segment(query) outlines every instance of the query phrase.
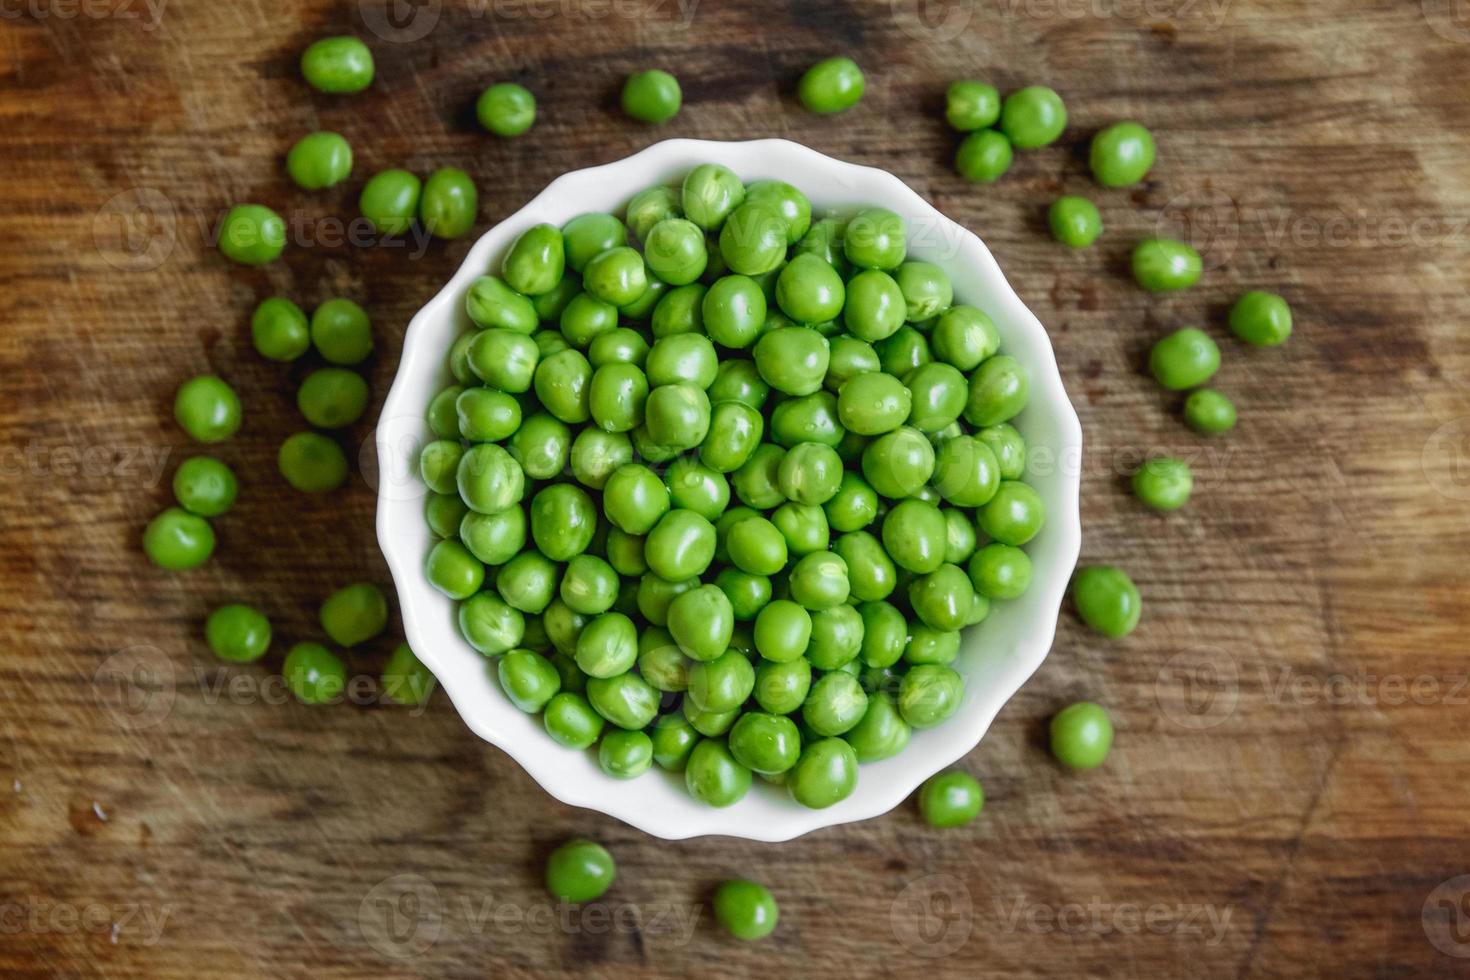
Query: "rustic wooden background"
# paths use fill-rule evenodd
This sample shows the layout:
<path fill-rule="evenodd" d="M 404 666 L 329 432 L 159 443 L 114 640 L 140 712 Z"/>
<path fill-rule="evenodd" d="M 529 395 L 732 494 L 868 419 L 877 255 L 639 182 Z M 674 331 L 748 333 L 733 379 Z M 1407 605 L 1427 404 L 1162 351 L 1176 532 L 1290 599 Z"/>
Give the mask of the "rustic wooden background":
<path fill-rule="evenodd" d="M 1470 632 L 1470 10 L 1448 0 L 1010 0 L 746 3 L 687 0 L 423 0 L 412 3 L 217 3 L 193 0 L 6 0 L 0 25 L 0 145 L 7 216 L 0 239 L 0 974 L 19 977 L 678 976 L 774 971 L 804 976 L 1108 977 L 1441 977 L 1470 975 L 1468 636 Z M 221 669 L 202 648 L 201 621 L 211 605 L 242 598 L 269 609 L 282 643 L 314 634 L 315 604 L 339 583 L 388 579 L 373 536 L 374 489 L 365 478 L 320 501 L 288 493 L 273 467 L 276 445 L 296 424 L 291 373 L 252 354 L 246 320 L 255 300 L 280 290 L 308 304 L 342 293 L 367 305 L 379 340 L 370 375 L 378 404 L 393 375 L 405 322 L 457 265 L 469 242 L 365 250 L 346 242 L 361 177 L 385 166 L 467 168 L 482 188 L 482 231 L 564 170 L 613 160 L 665 136 L 738 138 L 776 135 L 892 171 L 986 239 L 1024 298 L 1048 325 L 1088 439 L 1084 559 L 1126 565 L 1147 597 L 1143 626 L 1124 643 L 1101 642 L 1065 613 L 1053 654 L 963 765 L 983 779 L 989 802 L 973 829 L 932 833 L 909 807 L 774 847 L 724 839 L 662 844 L 602 816 L 557 805 L 506 757 L 469 734 L 440 693 L 423 713 L 371 703 L 318 710 L 283 701 L 263 668 Z M 221 450 L 245 482 L 214 563 L 190 575 L 164 575 L 142 560 L 138 537 L 189 447 L 168 412 L 178 381 L 207 369 L 235 383 L 247 404 L 244 430 Z M 946 83 L 959 76 L 1056 86 L 1072 111 L 1065 144 L 1028 155 L 993 189 L 965 185 L 948 166 L 955 142 L 936 113 Z M 1222 442 L 1195 439 L 1139 367 L 1152 337 L 1191 322 L 1220 336 L 1241 427 Z M 572 833 L 604 840 L 619 858 L 620 881 L 598 907 L 562 914 L 538 885 L 545 852 Z M 1107 768 L 1079 779 L 1049 763 L 1041 733 L 1053 709 L 1083 695 L 1110 705 L 1120 732 Z M 1087 179 L 1082 148 L 1095 128 L 1123 116 L 1144 120 L 1160 138 L 1160 165 L 1144 188 L 1101 194 Z M 231 267 L 208 244 L 223 207 L 247 199 L 273 204 L 293 221 L 293 248 L 268 270 Z M 1200 244 L 1210 270 L 1200 288 L 1172 299 L 1146 298 L 1120 274 L 1133 241 L 1162 228 Z M 380 65 L 372 90 L 354 99 L 317 96 L 298 79 L 297 55 L 315 37 L 351 30 L 370 41 Z M 720 934 L 704 904 L 712 885 L 737 872 L 768 882 L 782 902 L 782 925 L 768 942 L 744 947 Z M 868 71 L 868 96 L 853 112 L 822 120 L 800 112 L 789 94 L 802 67 L 832 52 L 852 53 Z M 281 157 L 294 138 L 320 126 L 347 134 L 359 156 L 353 181 L 311 197 L 287 184 Z M 1222 309 L 1252 285 L 1283 291 L 1298 310 L 1297 335 L 1281 350 L 1249 351 L 1225 336 Z M 1123 490 L 1121 473 L 1156 451 L 1195 459 L 1196 498 L 1176 516 L 1146 514 Z M 631 125 L 614 108 L 621 77 L 646 65 L 673 69 L 685 83 L 685 111 L 661 130 Z M 542 115 L 529 137 L 502 143 L 475 130 L 470 104 L 485 83 L 519 79 L 537 93 Z M 1043 235 L 1042 209 L 1060 191 L 1095 194 L 1110 232 L 1092 252 L 1068 254 Z M 373 676 L 392 637 L 353 664 Z"/>

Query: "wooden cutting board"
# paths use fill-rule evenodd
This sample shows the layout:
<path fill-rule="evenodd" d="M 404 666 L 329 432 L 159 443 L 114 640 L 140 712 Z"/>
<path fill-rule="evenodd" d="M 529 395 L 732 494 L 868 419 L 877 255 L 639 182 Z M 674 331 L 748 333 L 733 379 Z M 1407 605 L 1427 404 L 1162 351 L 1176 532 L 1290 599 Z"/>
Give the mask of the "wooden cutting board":
<path fill-rule="evenodd" d="M 1470 854 L 1467 837 L 1470 448 L 1470 19 L 1451 1 L 985 0 L 739 4 L 702 0 L 423 0 L 413 5 L 29 0 L 7 6 L 0 41 L 0 146 L 9 211 L 0 240 L 0 481 L 0 972 L 7 976 L 220 977 L 733 975 L 1031 977 L 1444 977 L 1470 974 Z M 673 135 L 723 139 L 780 136 L 893 172 L 984 239 L 1049 331 L 1087 435 L 1084 559 L 1127 567 L 1146 596 L 1143 626 L 1124 642 L 1105 643 L 1064 612 L 1053 654 L 962 764 L 986 785 L 986 813 L 969 830 L 929 831 L 911 808 L 774 847 L 722 839 L 666 843 L 549 799 L 512 761 L 468 732 L 442 693 L 422 713 L 375 704 L 306 709 L 266 681 L 286 642 L 315 635 L 315 606 L 339 584 L 388 578 L 373 536 L 374 489 L 366 476 L 322 500 L 288 493 L 274 467 L 301 375 L 253 354 L 246 321 L 256 300 L 279 291 L 307 305 L 345 294 L 372 312 L 379 347 L 370 365 L 375 412 L 393 376 L 405 322 L 453 271 L 470 244 L 362 248 L 351 244 L 359 181 L 379 168 L 461 166 L 480 184 L 483 231 L 565 170 L 606 162 Z M 224 375 L 245 398 L 245 428 L 220 450 L 244 483 L 212 564 L 190 575 L 160 574 L 139 555 L 141 526 L 168 501 L 171 471 L 191 450 L 168 410 L 177 383 L 207 369 Z M 995 187 L 968 186 L 949 166 L 956 140 L 938 118 L 945 84 L 961 76 L 1056 86 L 1072 112 L 1065 143 L 1024 156 Z M 1225 440 L 1197 439 L 1140 366 L 1153 338 L 1192 323 L 1222 340 L 1220 386 L 1240 405 L 1240 428 Z M 573 833 L 603 840 L 619 859 L 619 882 L 594 910 L 557 910 L 539 885 L 545 853 Z M 1058 771 L 1044 751 L 1045 719 L 1083 696 L 1109 705 L 1120 732 L 1106 768 L 1082 777 Z M 1103 193 L 1086 176 L 1085 139 L 1102 124 L 1131 116 L 1156 131 L 1161 161 L 1145 187 Z M 260 271 L 230 266 L 207 243 L 224 208 L 247 199 L 274 205 L 293 221 L 286 258 Z M 370 41 L 380 65 L 372 90 L 354 99 L 318 96 L 298 80 L 297 55 L 315 37 L 351 31 Z M 264 667 L 222 668 L 202 648 L 201 622 L 211 606 L 236 599 L 268 609 L 281 642 Z M 1209 269 L 1200 288 L 1167 299 L 1144 296 L 1123 274 L 1132 243 L 1160 231 L 1196 241 Z M 705 905 L 712 887 L 737 873 L 765 881 L 781 900 L 782 925 L 766 943 L 744 946 L 722 935 Z M 293 139 L 318 127 L 347 134 L 358 156 L 352 182 L 310 197 L 286 182 L 281 158 Z M 835 119 L 805 115 L 789 95 L 802 67 L 830 53 L 851 53 L 869 73 L 866 100 Z M 1297 309 L 1297 333 L 1283 349 L 1247 350 L 1222 329 L 1228 303 L 1251 286 L 1284 292 Z M 1125 475 L 1145 455 L 1164 452 L 1193 460 L 1199 482 L 1189 507 L 1169 517 L 1146 513 L 1125 491 Z M 685 83 L 685 111 L 659 130 L 624 121 L 614 95 L 630 70 L 670 68 Z M 541 100 L 536 129 L 508 143 L 476 131 L 470 106 L 481 87 L 503 78 L 524 82 Z M 1044 234 L 1044 207 L 1063 191 L 1095 196 L 1109 231 L 1096 249 L 1071 254 Z M 373 676 L 395 638 L 385 636 L 351 664 Z"/>

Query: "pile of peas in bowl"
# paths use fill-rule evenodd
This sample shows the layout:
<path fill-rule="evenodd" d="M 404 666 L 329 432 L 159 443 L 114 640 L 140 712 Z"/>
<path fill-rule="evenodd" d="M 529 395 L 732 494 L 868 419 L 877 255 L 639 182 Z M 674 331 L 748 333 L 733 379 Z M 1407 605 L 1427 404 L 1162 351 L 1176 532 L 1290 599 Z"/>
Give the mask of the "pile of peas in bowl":
<path fill-rule="evenodd" d="M 913 729 L 939 725 L 961 708 L 960 631 L 987 618 L 992 602 L 1018 598 L 1032 581 L 1025 545 L 1042 529 L 1044 507 L 1023 477 L 1027 445 L 1009 422 L 1027 405 L 1030 379 L 1017 361 L 999 352 L 999 332 L 984 311 L 956 301 L 947 274 L 929 262 L 906 261 L 908 229 L 899 214 L 871 206 L 840 217 L 815 217 L 804 193 L 781 180 L 743 181 L 724 165 L 701 164 L 679 186 L 653 186 L 630 199 L 621 216 L 596 212 L 522 231 L 496 274 L 476 279 L 465 300 L 472 328 L 449 351 L 450 383 L 427 406 L 431 440 L 419 456 L 434 544 L 425 561 L 428 581 L 458 603 L 459 629 L 472 648 L 493 659 L 504 693 L 564 747 L 596 750 L 601 769 L 616 778 L 635 778 L 654 765 L 683 774 L 691 796 L 714 807 L 735 804 L 760 775 L 809 808 L 829 807 L 853 793 L 859 763 L 889 758 L 906 747 Z"/>

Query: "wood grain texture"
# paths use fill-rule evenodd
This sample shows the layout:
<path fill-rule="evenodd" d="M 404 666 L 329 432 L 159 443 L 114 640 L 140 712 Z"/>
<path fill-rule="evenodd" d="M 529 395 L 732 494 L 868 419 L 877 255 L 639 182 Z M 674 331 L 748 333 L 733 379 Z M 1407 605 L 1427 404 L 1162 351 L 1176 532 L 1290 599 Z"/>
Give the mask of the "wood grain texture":
<path fill-rule="evenodd" d="M 1470 20 L 1449 0 L 1149 0 L 986 0 L 737 4 L 704 0 L 491 0 L 403 5 L 393 22 L 375 2 L 227 3 L 7 3 L 0 33 L 0 141 L 9 205 L 0 263 L 0 973 L 12 977 L 687 976 L 783 971 L 802 976 L 1386 978 L 1470 976 L 1467 829 L 1470 441 Z M 482 231 L 563 171 L 616 159 L 659 138 L 774 136 L 892 171 L 987 241 L 1021 295 L 1049 327 L 1087 438 L 1084 559 L 1127 566 L 1147 597 L 1144 625 L 1127 641 L 1105 644 L 1065 614 L 1052 655 L 963 764 L 986 784 L 986 814 L 970 831 L 929 832 L 910 809 L 774 847 L 721 839 L 662 844 L 604 817 L 555 804 L 506 757 L 469 734 L 441 693 L 423 713 L 373 703 L 319 711 L 281 700 L 262 669 L 218 667 L 202 650 L 201 620 L 212 605 L 243 597 L 268 609 L 282 642 L 312 636 L 318 599 L 338 583 L 388 579 L 375 543 L 369 479 L 320 501 L 287 494 L 274 470 L 275 447 L 296 426 L 295 375 L 252 354 L 246 320 L 256 299 L 281 291 L 307 304 L 347 294 L 371 310 L 379 346 L 370 366 L 375 411 L 393 375 L 405 322 L 456 267 L 469 242 L 399 249 L 348 244 L 360 178 L 386 166 L 467 168 L 482 189 Z M 184 577 L 161 574 L 142 561 L 137 538 L 189 448 L 169 417 L 178 381 L 208 369 L 236 384 L 247 404 L 245 428 L 220 450 L 245 483 L 212 565 Z M 1066 144 L 1029 154 L 993 189 L 966 185 L 948 166 L 955 142 L 936 114 L 948 80 L 1053 84 L 1072 110 Z M 1197 440 L 1140 368 L 1152 338 L 1191 322 L 1220 337 L 1242 425 L 1226 441 Z M 617 854 L 621 877 L 603 905 L 558 911 L 538 885 L 542 858 L 568 834 L 595 835 Z M 1048 714 L 1078 696 L 1111 706 L 1120 734 L 1106 769 L 1075 778 L 1049 764 L 1042 738 Z M 1085 175 L 1085 137 L 1124 116 L 1144 120 L 1159 136 L 1161 165 L 1143 188 L 1100 194 Z M 230 267 L 208 244 L 223 207 L 246 199 L 275 205 L 293 222 L 289 257 L 261 271 Z M 373 90 L 350 100 L 313 95 L 297 78 L 296 56 L 314 37 L 351 30 L 370 39 L 380 64 Z M 1120 274 L 1133 241 L 1163 229 L 1201 244 L 1210 272 L 1194 292 L 1146 298 Z M 767 943 L 745 947 L 719 934 L 704 903 L 716 882 L 737 872 L 765 881 L 781 899 L 782 925 Z M 834 50 L 853 54 L 870 72 L 864 103 L 835 119 L 804 115 L 789 96 L 801 68 Z M 317 127 L 342 131 L 358 151 L 354 180 L 310 197 L 288 186 L 281 159 L 295 137 Z M 1223 309 L 1247 286 L 1281 290 L 1298 309 L 1298 333 L 1280 350 L 1245 350 L 1222 330 Z M 1193 459 L 1199 483 L 1189 508 L 1167 518 L 1146 513 L 1122 489 L 1128 467 L 1159 451 Z M 685 111 L 656 132 L 620 119 L 614 93 L 627 71 L 657 64 L 685 81 Z M 502 143 L 474 130 L 470 104 L 495 79 L 521 80 L 538 94 L 542 115 L 529 137 Z M 1043 234 L 1043 208 L 1061 191 L 1094 194 L 1109 230 L 1097 249 L 1067 254 Z M 353 661 L 374 675 L 389 638 Z"/>

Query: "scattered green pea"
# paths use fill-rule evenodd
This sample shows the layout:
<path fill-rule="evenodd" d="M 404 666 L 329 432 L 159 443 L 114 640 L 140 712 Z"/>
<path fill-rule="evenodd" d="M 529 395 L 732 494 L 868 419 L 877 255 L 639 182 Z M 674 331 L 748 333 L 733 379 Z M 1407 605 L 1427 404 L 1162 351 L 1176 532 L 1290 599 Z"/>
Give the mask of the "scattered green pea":
<path fill-rule="evenodd" d="M 1054 757 L 1066 767 L 1079 770 L 1093 769 L 1101 765 L 1110 750 L 1114 734 L 1112 723 L 1105 709 L 1093 702 L 1079 702 L 1065 708 L 1052 718 L 1050 725 L 1050 745 Z"/>
<path fill-rule="evenodd" d="M 671 119 L 679 112 L 682 102 L 682 92 L 678 80 L 670 73 L 656 68 L 634 73 L 625 81 L 621 94 L 622 109 L 630 118 L 645 123 L 660 124 Z"/>
<path fill-rule="evenodd" d="M 503 137 L 513 137 L 521 135 L 530 129 L 536 119 L 536 100 L 530 91 L 519 84 L 506 82 L 490 85 L 478 98 L 476 104 L 476 117 L 482 127 L 493 134 Z"/>
<path fill-rule="evenodd" d="M 1085 198 L 1074 196 L 1062 196 L 1052 203 L 1048 212 L 1048 222 L 1054 238 L 1059 242 L 1073 248 L 1085 248 L 1094 243 L 1103 231 L 1101 216 L 1096 206 Z"/>

